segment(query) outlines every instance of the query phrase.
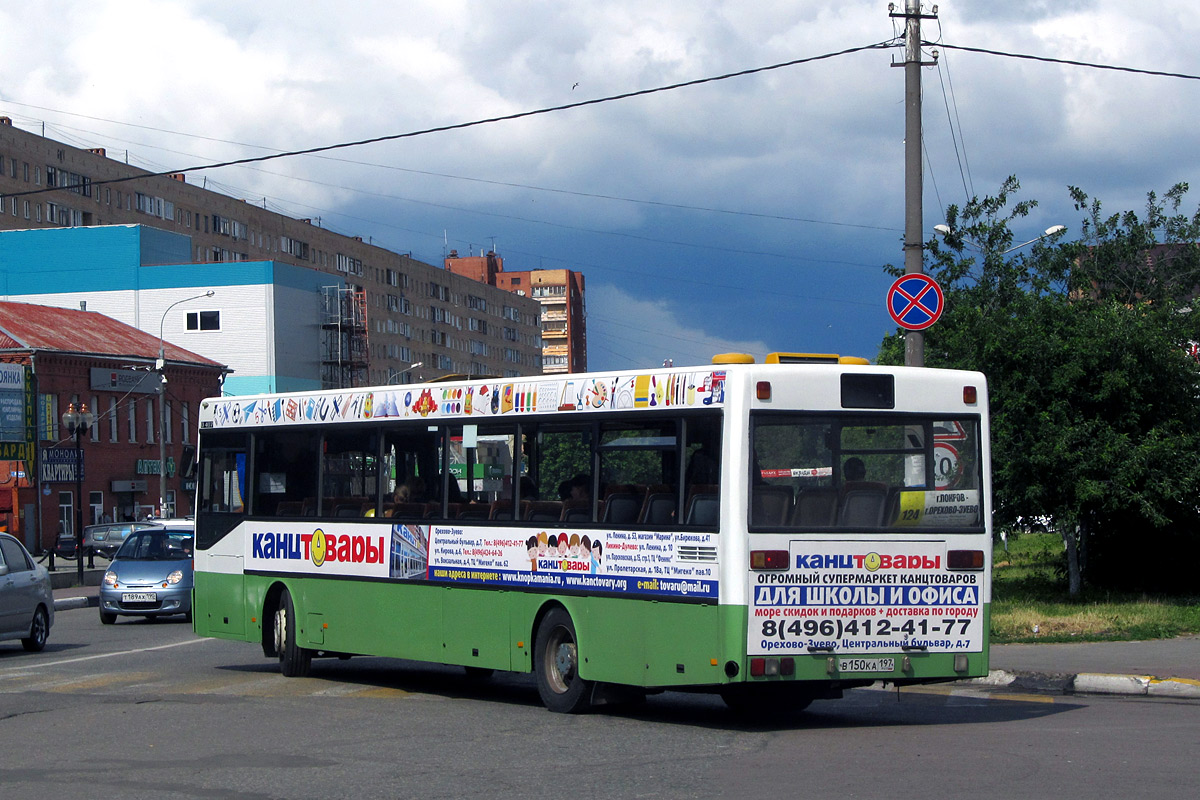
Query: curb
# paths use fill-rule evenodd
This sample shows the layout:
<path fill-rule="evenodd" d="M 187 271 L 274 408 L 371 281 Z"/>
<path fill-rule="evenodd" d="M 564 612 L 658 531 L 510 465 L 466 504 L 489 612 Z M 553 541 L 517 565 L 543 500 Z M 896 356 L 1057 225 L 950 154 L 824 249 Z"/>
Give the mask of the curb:
<path fill-rule="evenodd" d="M 54 601 L 54 609 L 56 612 L 81 608 L 98 607 L 98 597 L 94 596 L 77 596 L 75 597 L 56 598 Z"/>
<path fill-rule="evenodd" d="M 991 670 L 986 677 L 963 681 L 970 684 L 1057 694 L 1100 694 L 1200 699 L 1200 681 L 1174 677 L 1161 679 L 1153 676 L 1099 673 L 1062 674 L 1058 673 L 1014 672 L 1003 670 Z"/>

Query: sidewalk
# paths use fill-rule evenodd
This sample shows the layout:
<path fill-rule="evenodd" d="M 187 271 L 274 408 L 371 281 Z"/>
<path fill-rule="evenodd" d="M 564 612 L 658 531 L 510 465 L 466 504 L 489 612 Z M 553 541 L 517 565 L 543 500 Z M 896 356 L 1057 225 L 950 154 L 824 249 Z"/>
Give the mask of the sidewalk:
<path fill-rule="evenodd" d="M 985 678 L 967 681 L 974 684 L 1056 694 L 1111 694 L 1200 699 L 1200 635 L 1172 639 L 1125 642 L 1106 642 L 1067 644 L 1027 644 L 993 645 L 990 652 L 991 673 Z M 55 611 L 98 607 L 98 585 L 103 575 L 103 568 L 85 572 L 89 586 L 70 585 L 54 589 Z M 71 572 L 72 584 L 77 573 Z"/>

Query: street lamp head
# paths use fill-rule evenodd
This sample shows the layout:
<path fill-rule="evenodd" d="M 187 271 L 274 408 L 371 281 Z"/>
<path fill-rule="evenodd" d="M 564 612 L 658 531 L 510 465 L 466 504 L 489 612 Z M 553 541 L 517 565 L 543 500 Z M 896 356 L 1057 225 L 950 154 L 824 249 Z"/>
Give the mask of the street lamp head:
<path fill-rule="evenodd" d="M 940 235 L 944 237 L 951 235 L 953 231 L 950 227 L 944 224 L 939 224 L 934 226 L 934 231 Z"/>
<path fill-rule="evenodd" d="M 1045 236 L 1051 236 L 1066 230 L 1066 226 L 1061 224 L 1052 226 L 1045 231 Z"/>

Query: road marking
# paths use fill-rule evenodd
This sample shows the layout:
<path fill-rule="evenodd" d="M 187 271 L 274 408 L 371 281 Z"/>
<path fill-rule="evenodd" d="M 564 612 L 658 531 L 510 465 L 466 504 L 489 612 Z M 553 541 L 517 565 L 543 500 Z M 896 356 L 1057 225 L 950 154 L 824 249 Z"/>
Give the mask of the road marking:
<path fill-rule="evenodd" d="M 20 666 L 3 668 L 0 672 L 18 672 L 43 669 L 47 667 L 52 667 L 101 659 L 162 650 L 204 642 L 215 641 L 214 639 L 200 638 L 168 644 L 143 648 L 99 654 L 55 661 L 42 661 Z"/>

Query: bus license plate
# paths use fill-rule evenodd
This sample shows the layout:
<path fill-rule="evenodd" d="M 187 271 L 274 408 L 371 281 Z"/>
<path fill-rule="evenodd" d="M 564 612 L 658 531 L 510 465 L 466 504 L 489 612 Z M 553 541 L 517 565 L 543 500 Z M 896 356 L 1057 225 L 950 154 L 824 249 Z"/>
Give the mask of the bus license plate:
<path fill-rule="evenodd" d="M 844 658 L 839 660 L 838 672 L 847 673 L 859 673 L 890 672 L 894 671 L 894 658 L 876 658 L 872 659 L 854 658 Z"/>
<path fill-rule="evenodd" d="M 157 595 L 153 592 L 142 592 L 136 593 L 132 592 L 122 593 L 122 603 L 136 603 L 157 602 Z"/>

